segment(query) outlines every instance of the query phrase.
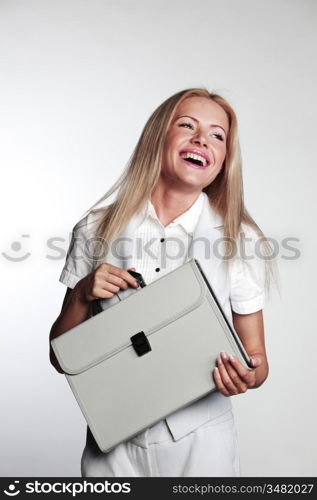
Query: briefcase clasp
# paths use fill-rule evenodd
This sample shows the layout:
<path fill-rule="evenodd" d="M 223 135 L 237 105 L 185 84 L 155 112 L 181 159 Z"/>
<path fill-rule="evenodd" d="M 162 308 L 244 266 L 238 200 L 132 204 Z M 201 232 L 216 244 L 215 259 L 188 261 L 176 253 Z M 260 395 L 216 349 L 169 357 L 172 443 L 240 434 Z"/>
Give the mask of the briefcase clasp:
<path fill-rule="evenodd" d="M 151 346 L 146 336 L 143 331 L 141 331 L 136 334 L 130 337 L 133 347 L 136 352 L 138 356 L 141 356 L 152 350 Z"/>

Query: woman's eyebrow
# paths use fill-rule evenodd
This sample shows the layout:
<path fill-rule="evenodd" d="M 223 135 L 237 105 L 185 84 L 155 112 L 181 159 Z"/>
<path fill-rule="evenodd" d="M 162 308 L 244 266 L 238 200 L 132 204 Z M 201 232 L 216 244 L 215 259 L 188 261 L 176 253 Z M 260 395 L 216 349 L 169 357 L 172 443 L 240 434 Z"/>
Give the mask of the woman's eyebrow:
<path fill-rule="evenodd" d="M 190 118 L 196 122 L 197 123 L 200 121 L 194 117 L 193 117 L 189 115 L 181 115 L 183 116 L 179 116 L 175 119 L 177 120 L 181 118 L 186 118 L 184 117 Z M 224 132 L 226 135 L 226 132 L 224 128 L 220 125 L 216 124 L 211 124 L 210 127 L 217 127 L 221 128 Z"/>

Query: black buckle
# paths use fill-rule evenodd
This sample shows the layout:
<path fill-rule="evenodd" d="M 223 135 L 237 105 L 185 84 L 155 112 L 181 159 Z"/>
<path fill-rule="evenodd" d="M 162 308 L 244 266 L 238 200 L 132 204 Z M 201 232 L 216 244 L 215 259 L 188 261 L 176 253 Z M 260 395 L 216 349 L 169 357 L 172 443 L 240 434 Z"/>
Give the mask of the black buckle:
<path fill-rule="evenodd" d="M 134 349 L 138 355 L 139 356 L 141 356 L 152 350 L 149 342 L 146 336 L 143 331 L 142 331 L 130 337 Z"/>

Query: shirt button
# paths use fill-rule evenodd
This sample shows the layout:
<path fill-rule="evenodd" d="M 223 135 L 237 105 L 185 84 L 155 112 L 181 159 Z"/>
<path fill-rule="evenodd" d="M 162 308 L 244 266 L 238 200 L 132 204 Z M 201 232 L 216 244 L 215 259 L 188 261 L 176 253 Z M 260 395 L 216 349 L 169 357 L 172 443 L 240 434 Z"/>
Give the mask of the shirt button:
<path fill-rule="evenodd" d="M 160 271 L 160 268 L 156 268 L 155 271 L 158 272 Z"/>
<path fill-rule="evenodd" d="M 161 238 L 160 241 L 160 242 L 164 242 L 165 240 L 165 238 Z"/>

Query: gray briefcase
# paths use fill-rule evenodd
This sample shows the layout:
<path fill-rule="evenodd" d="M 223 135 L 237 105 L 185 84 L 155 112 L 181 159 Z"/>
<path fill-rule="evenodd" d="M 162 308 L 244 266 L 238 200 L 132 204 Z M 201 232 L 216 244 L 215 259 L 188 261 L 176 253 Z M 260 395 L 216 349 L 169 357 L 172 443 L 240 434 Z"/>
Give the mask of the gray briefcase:
<path fill-rule="evenodd" d="M 236 333 L 225 317 L 209 284 L 196 259 L 192 260 L 145 287 L 137 290 L 125 299 L 68 331 L 50 342 L 52 347 L 95 439 L 101 451 L 105 452 L 121 442 L 128 439 L 177 410 L 195 401 L 215 389 L 212 373 L 218 353 L 224 351 L 237 357 L 248 368 L 249 359 Z"/>

